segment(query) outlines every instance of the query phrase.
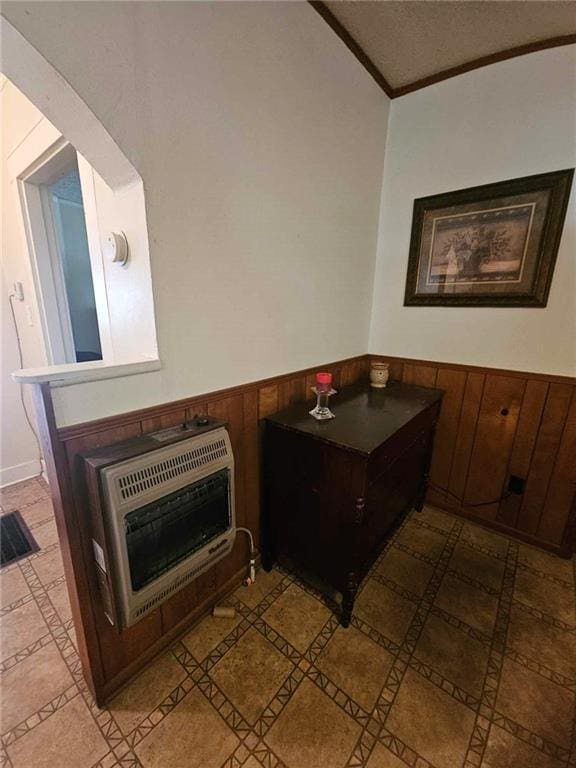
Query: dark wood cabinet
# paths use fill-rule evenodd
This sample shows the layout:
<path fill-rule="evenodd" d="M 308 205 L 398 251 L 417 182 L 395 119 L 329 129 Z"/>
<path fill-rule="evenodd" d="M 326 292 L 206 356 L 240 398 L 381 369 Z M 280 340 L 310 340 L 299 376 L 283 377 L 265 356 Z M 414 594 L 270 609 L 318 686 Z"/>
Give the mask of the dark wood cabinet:
<path fill-rule="evenodd" d="M 318 422 L 308 414 L 309 405 L 299 404 L 266 418 L 264 438 L 264 482 L 263 565 L 268 570 L 276 559 L 285 557 L 343 595 L 341 625 L 348 626 L 358 586 L 380 551 L 388 535 L 411 508 L 421 509 L 426 492 L 435 425 L 438 417 L 442 391 L 416 386 L 392 383 L 380 391 L 365 385 L 343 388 L 330 403 L 336 419 Z"/>

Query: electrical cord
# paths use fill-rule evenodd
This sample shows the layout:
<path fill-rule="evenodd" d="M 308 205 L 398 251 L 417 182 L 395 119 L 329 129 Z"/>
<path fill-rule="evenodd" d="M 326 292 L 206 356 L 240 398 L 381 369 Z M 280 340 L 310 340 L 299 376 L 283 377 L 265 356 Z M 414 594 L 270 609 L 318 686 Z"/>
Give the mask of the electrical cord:
<path fill-rule="evenodd" d="M 41 469 L 43 457 L 39 437 L 35 427 L 34 426 L 28 410 L 24 395 L 23 386 L 22 384 L 18 384 L 20 397 L 26 420 L 30 429 L 32 432 L 36 441 Z M 15 294 L 9 294 L 9 304 L 17 342 L 18 353 L 20 368 L 24 368 L 22 347 L 21 340 L 12 299 L 16 298 Z"/>
<path fill-rule="evenodd" d="M 441 487 L 430 481 L 428 486 L 437 491 L 448 495 L 455 499 L 462 507 L 469 508 L 473 508 L 492 505 L 503 501 L 513 495 L 508 491 L 498 498 L 489 501 L 474 503 L 465 503 L 463 499 L 454 494 L 447 489 Z"/>

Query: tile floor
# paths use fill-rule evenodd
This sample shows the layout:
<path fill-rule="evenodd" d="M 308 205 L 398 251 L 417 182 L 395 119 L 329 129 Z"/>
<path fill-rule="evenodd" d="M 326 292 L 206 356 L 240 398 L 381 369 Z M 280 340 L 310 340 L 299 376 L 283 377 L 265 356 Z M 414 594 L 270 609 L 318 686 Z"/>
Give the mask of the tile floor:
<path fill-rule="evenodd" d="M 0 765 L 15 768 L 111 768 L 115 766 L 151 768 L 342 768 L 355 766 L 369 768 L 566 768 L 576 766 L 576 635 L 574 565 L 432 509 L 414 515 L 400 528 L 363 585 L 350 629 L 340 629 L 329 604 L 292 574 L 278 570 L 260 575 L 253 588 L 240 588 L 230 599 L 238 611 L 235 620 L 205 619 L 152 664 L 103 710 L 97 709 L 83 684 L 47 487 L 35 480 L 5 490 L 0 498 L 4 513 L 18 507 L 43 549 L 0 572 L 2 604 L 2 729 Z"/>

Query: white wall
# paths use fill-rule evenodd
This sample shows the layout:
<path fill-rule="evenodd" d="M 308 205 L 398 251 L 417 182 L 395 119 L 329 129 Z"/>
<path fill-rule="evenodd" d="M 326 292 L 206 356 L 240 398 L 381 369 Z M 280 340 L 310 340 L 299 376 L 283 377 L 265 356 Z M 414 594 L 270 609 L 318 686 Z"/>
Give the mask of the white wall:
<path fill-rule="evenodd" d="M 507 308 L 403 307 L 413 203 L 415 198 L 517 177 L 576 166 L 576 45 L 541 52 L 488 66 L 392 101 L 387 139 L 379 240 L 369 349 L 371 353 L 556 374 L 576 374 L 576 195 L 573 189 L 547 308 L 543 309 Z"/>
<path fill-rule="evenodd" d="M 20 226 L 15 194 L 7 172 L 7 158 L 42 118 L 41 114 L 10 82 L 3 80 L 0 102 L 2 116 L 1 157 L 2 198 L 1 213 L 2 232 L 0 256 L 1 277 L 0 298 L 2 325 L 0 356 L 0 417 L 1 421 L 0 446 L 0 487 L 40 473 L 38 448 L 34 436 L 26 422 L 18 385 L 11 380 L 10 372 L 20 367 L 15 331 L 8 301 L 15 280 L 24 284 L 25 302 L 13 302 L 24 353 L 24 365 L 32 367 L 46 365 L 46 358 L 35 297 L 33 291 L 33 280 L 27 256 L 24 234 Z M 29 392 L 25 392 L 29 413 L 34 419 L 34 411 Z"/>
<path fill-rule="evenodd" d="M 28 3 L 3 4 L 3 13 L 79 93 L 137 169 L 144 181 L 160 357 L 164 367 L 159 373 L 56 390 L 55 399 L 59 423 L 71 423 L 214 390 L 318 363 L 364 353 L 368 333 L 388 99 L 315 11 L 305 3 Z"/>

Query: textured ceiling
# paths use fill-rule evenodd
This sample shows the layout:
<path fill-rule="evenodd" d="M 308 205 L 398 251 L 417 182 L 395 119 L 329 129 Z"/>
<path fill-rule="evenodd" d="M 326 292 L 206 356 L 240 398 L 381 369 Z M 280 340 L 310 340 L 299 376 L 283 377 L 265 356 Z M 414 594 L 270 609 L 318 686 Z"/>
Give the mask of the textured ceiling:
<path fill-rule="evenodd" d="M 434 0 L 338 0 L 323 3 L 370 59 L 394 90 L 450 68 L 466 64 L 481 57 L 499 53 L 508 49 L 576 33 L 576 2 L 572 0 L 460 0 L 456 1 Z"/>

